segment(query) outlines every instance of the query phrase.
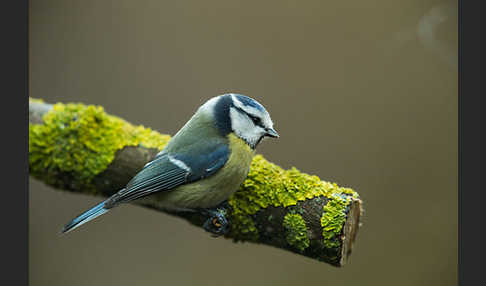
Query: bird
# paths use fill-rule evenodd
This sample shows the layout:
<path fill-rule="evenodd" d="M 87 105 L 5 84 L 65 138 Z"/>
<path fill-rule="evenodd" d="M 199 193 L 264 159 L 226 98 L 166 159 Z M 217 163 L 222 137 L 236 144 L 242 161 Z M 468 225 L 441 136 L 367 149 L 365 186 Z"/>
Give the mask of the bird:
<path fill-rule="evenodd" d="M 180 130 L 172 137 L 164 148 L 157 154 L 128 182 L 126 186 L 105 200 L 76 217 L 64 226 L 60 233 L 67 233 L 104 214 L 113 208 L 136 200 L 141 201 L 149 199 L 159 207 L 171 211 L 180 211 L 199 212 L 208 218 L 202 227 L 216 236 L 228 233 L 229 223 L 221 209 L 226 204 L 228 199 L 239 187 L 247 177 L 256 146 L 266 137 L 277 138 L 279 137 L 269 113 L 262 104 L 250 97 L 235 93 L 226 93 L 211 98 L 201 105 Z"/>

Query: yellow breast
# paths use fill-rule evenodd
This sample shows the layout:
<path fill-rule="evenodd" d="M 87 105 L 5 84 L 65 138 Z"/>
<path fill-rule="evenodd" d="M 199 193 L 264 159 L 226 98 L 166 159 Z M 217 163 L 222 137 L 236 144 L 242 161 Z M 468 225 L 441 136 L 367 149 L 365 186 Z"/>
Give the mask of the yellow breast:
<path fill-rule="evenodd" d="M 213 207 L 226 200 L 236 191 L 246 178 L 250 167 L 251 161 L 255 153 L 244 141 L 236 136 L 232 133 L 228 134 L 230 153 L 229 159 L 223 167 L 211 176 L 202 180 L 189 184 L 180 186 L 170 191 L 160 193 L 157 198 L 159 206 L 172 209 L 173 208 L 181 209 L 188 208 L 208 208 Z"/>

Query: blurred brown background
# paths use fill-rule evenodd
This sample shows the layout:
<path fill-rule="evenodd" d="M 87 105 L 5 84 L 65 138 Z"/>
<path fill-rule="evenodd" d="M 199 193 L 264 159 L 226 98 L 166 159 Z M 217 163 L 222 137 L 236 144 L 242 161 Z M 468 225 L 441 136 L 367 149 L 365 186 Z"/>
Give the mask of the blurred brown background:
<path fill-rule="evenodd" d="M 98 202 L 99 198 L 58 192 L 34 180 L 30 179 L 30 285 L 391 285 L 456 285 L 457 267 L 457 6 L 457 1 L 391 0 L 311 1 L 101 1 L 31 0 L 30 34 L 30 95 L 51 102 L 79 102 L 102 105 L 110 113 L 173 135 L 208 97 L 227 92 L 239 92 L 258 99 L 270 112 L 282 138 L 263 142 L 258 151 L 274 162 L 286 168 L 294 166 L 303 171 L 357 190 L 365 203 L 366 211 L 350 263 L 341 269 L 278 249 L 252 244 L 235 244 L 228 240 L 211 238 L 208 234 L 176 218 L 135 206 L 124 206 L 66 236 L 57 235 L 62 226 L 76 215 Z"/>

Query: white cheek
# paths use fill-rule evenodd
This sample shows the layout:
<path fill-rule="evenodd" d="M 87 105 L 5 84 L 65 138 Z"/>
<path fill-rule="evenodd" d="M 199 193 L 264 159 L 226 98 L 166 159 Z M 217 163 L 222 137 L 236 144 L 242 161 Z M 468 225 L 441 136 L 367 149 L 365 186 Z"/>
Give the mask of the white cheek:
<path fill-rule="evenodd" d="M 253 129 L 253 125 L 249 119 L 244 115 L 239 112 L 233 108 L 230 108 L 230 115 L 232 127 L 233 131 L 239 135 L 247 134 L 251 132 L 251 129 Z"/>
<path fill-rule="evenodd" d="M 261 127 L 255 126 L 251 120 L 246 116 L 242 114 L 233 108 L 230 108 L 230 115 L 232 127 L 233 130 L 237 136 L 243 139 L 251 144 L 255 144 L 265 132 Z"/>

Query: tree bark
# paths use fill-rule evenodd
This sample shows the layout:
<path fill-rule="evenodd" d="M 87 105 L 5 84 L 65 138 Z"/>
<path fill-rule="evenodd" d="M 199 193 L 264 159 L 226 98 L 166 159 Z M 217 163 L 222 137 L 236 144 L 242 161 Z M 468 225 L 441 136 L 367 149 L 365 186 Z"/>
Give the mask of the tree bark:
<path fill-rule="evenodd" d="M 285 170 L 265 160 L 260 154 L 254 157 L 247 180 L 229 200 L 230 207 L 225 210 L 232 229 L 223 237 L 237 241 L 245 241 L 270 245 L 325 262 L 338 267 L 345 265 L 351 253 L 360 223 L 362 204 L 358 194 L 350 188 L 344 188 L 299 171 L 297 169 Z M 137 172 L 162 149 L 170 137 L 140 126 L 134 126 L 119 118 L 105 113 L 102 108 L 80 104 L 48 104 L 39 100 L 29 99 L 29 169 L 30 175 L 58 189 L 103 197 L 108 197 L 124 187 Z M 158 208 L 155 202 L 150 201 L 150 197 L 146 200 L 135 201 L 136 204 L 183 218 L 192 224 L 201 227 L 206 219 L 198 213 L 173 212 Z"/>

